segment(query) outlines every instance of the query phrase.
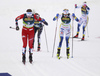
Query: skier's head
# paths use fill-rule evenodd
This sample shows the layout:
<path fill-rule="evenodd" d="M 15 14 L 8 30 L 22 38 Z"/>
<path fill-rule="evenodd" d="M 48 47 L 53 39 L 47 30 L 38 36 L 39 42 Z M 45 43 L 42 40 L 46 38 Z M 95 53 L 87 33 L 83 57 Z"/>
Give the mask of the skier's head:
<path fill-rule="evenodd" d="M 37 13 L 35 13 L 36 17 L 39 18 L 41 16 Z"/>
<path fill-rule="evenodd" d="M 26 12 L 27 17 L 31 17 L 32 15 L 32 10 L 31 9 L 27 9 Z"/>
<path fill-rule="evenodd" d="M 83 2 L 83 8 L 86 8 L 87 4 L 86 2 L 87 1 Z"/>
<path fill-rule="evenodd" d="M 64 14 L 68 14 L 69 12 L 69 10 L 68 9 L 64 9 L 63 12 Z"/>

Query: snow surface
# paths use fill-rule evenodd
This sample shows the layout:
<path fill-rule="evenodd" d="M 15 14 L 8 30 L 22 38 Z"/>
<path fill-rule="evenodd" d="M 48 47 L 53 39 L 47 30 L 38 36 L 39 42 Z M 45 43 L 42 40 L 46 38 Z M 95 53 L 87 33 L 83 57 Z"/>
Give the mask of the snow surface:
<path fill-rule="evenodd" d="M 69 9 L 72 14 L 74 11 L 74 4 L 78 4 L 79 5 L 83 3 L 85 1 L 83 0 L 38 0 L 3 0 L 1 1 L 0 2 L 0 47 L 0 73 L 8 73 L 12 75 L 13 76 L 100 76 L 100 24 L 100 19 L 99 21 L 100 15 L 100 0 L 86 0 L 91 10 L 90 9 L 88 28 L 88 33 L 87 31 L 86 33 L 86 41 L 80 41 L 80 39 L 74 39 L 73 53 L 74 57 L 75 58 L 66 59 L 65 39 L 63 42 L 61 53 L 62 59 L 60 60 L 59 61 L 56 57 L 57 48 L 59 41 L 59 31 L 60 19 L 58 22 L 57 34 L 55 48 L 54 53 L 54 57 L 52 58 L 53 47 L 56 24 L 56 22 L 52 21 L 53 17 L 57 14 L 55 13 L 61 13 L 64 8 L 65 8 Z M 15 27 L 15 18 L 26 11 L 27 8 L 29 8 L 33 9 L 41 15 L 41 17 L 45 18 L 46 20 L 49 24 L 48 26 L 45 26 L 45 28 L 47 36 L 49 52 L 47 52 L 47 48 L 46 46 L 44 30 L 41 36 L 41 46 L 42 51 L 40 52 L 34 52 L 33 57 L 34 61 L 31 65 L 28 61 L 28 47 L 27 50 L 27 60 L 26 65 L 23 65 L 21 61 L 22 45 L 21 33 L 22 25 L 22 20 L 19 21 L 20 31 L 17 31 L 13 29 L 10 29 L 9 26 Z M 80 9 L 76 9 L 75 12 L 76 16 L 79 18 L 81 15 Z M 74 21 L 74 35 L 76 34 L 77 22 Z M 72 39 L 70 39 L 70 50 L 72 56 Z M 37 39 L 36 37 L 35 44 L 35 51 L 37 48 Z M 81 26 L 80 37 L 82 36 L 82 28 Z M 87 28 L 86 27 L 86 32 L 87 30 Z M 89 38 L 88 36 L 89 34 Z"/>

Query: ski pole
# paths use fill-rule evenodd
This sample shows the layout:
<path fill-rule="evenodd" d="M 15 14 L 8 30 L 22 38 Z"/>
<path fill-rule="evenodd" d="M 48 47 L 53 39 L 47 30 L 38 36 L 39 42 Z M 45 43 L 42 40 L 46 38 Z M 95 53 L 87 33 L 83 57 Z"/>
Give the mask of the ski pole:
<path fill-rule="evenodd" d="M 72 21 L 72 54 L 71 58 L 73 58 L 73 30 L 74 26 L 73 28 L 74 18 Z"/>
<path fill-rule="evenodd" d="M 13 29 L 17 29 L 11 26 L 8 28 Z"/>
<path fill-rule="evenodd" d="M 56 35 L 58 22 L 58 18 L 56 22 L 55 34 L 53 47 L 52 58 L 54 54 L 55 43 L 56 41 Z"/>
<path fill-rule="evenodd" d="M 87 26 L 86 24 L 87 28 L 87 36 L 89 37 L 88 25 L 89 18 L 87 16 Z"/>
<path fill-rule="evenodd" d="M 46 40 L 47 52 L 49 52 L 48 47 L 47 38 L 46 33 L 45 26 L 44 26 L 45 38 Z"/>
<path fill-rule="evenodd" d="M 71 58 L 73 58 L 73 38 L 74 28 L 73 24 L 74 26 L 74 17 L 72 20 L 72 54 Z M 74 9 L 74 14 L 75 12 L 75 7 Z"/>

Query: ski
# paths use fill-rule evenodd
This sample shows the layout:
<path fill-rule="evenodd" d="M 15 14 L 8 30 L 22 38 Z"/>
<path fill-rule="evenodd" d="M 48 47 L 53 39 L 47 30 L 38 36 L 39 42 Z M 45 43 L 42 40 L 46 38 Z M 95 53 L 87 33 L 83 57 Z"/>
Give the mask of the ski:
<path fill-rule="evenodd" d="M 59 60 L 64 57 L 60 56 L 56 58 L 59 59 Z M 69 56 L 67 56 L 66 59 L 69 59 Z"/>
<path fill-rule="evenodd" d="M 37 52 L 41 52 L 43 50 L 37 50 Z"/>
<path fill-rule="evenodd" d="M 25 61 L 21 63 L 23 63 L 25 66 L 26 62 Z"/>
<path fill-rule="evenodd" d="M 34 61 L 29 61 L 30 64 L 34 63 L 32 62 Z"/>
<path fill-rule="evenodd" d="M 77 39 L 81 39 L 81 37 L 71 37 L 69 38 Z"/>
<path fill-rule="evenodd" d="M 86 39 L 82 40 L 82 38 L 78 37 L 79 38 L 73 38 L 74 39 L 80 41 L 78 42 L 83 41 L 88 41 Z M 71 38 L 73 37 L 69 37 Z M 81 40 L 79 40 L 80 38 Z"/>
<path fill-rule="evenodd" d="M 63 56 L 60 56 L 56 57 L 60 60 L 62 57 Z"/>
<path fill-rule="evenodd" d="M 26 61 L 26 57 L 24 53 L 22 56 L 22 61 L 25 66 Z"/>
<path fill-rule="evenodd" d="M 67 59 L 69 59 L 69 56 L 67 56 Z"/>
<path fill-rule="evenodd" d="M 33 64 L 33 59 L 31 62 L 29 59 L 29 63 L 32 64 Z M 21 62 L 25 65 L 26 65 L 26 62 L 24 61 Z"/>

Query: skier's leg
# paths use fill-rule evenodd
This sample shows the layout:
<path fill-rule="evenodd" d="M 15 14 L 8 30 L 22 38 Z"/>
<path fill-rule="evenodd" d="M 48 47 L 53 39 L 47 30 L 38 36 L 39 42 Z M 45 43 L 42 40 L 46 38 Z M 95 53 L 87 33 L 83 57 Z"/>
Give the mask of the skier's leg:
<path fill-rule="evenodd" d="M 30 28 L 29 30 L 28 37 L 29 43 L 29 47 L 30 49 L 33 48 L 33 44 L 34 36 L 34 28 Z"/>
<path fill-rule="evenodd" d="M 69 42 L 69 36 L 66 36 L 66 54 L 68 59 L 70 55 L 69 49 L 70 51 Z"/>
<path fill-rule="evenodd" d="M 69 26 L 65 31 L 66 39 L 65 37 L 66 41 L 66 53 L 68 59 L 70 54 L 69 50 L 70 50 L 69 44 L 70 32 L 71 34 L 70 28 L 70 24 Z"/>
<path fill-rule="evenodd" d="M 27 40 L 27 29 L 23 28 L 22 31 L 22 39 L 23 43 L 22 54 L 22 61 L 25 65 L 26 59 L 26 52 Z"/>
<path fill-rule="evenodd" d="M 87 24 L 88 20 L 87 22 L 87 16 L 83 23 L 83 33 L 82 40 L 84 40 L 85 36 L 85 31 Z"/>
<path fill-rule="evenodd" d="M 34 32 L 34 28 L 30 28 L 32 29 L 29 29 L 29 35 L 28 33 L 29 37 L 29 61 L 31 64 L 33 60 L 32 60 L 33 48 L 33 44 Z"/>
<path fill-rule="evenodd" d="M 35 36 L 35 35 L 37 31 L 39 29 L 34 26 L 34 35 L 33 44 L 33 48 L 34 48 Z"/>
<path fill-rule="evenodd" d="M 80 27 L 82 23 L 82 19 L 81 17 L 77 26 L 77 33 L 74 37 L 74 38 L 78 38 L 79 33 L 80 31 Z"/>
<path fill-rule="evenodd" d="M 57 52 L 57 57 L 60 56 L 60 52 L 63 40 L 63 36 L 60 36 L 59 47 L 58 45 Z"/>
<path fill-rule="evenodd" d="M 61 26 L 60 24 L 60 39 L 57 51 L 57 56 L 58 58 L 60 56 L 60 52 L 63 40 L 64 32 L 64 30 Z"/>
<path fill-rule="evenodd" d="M 27 44 L 27 29 L 24 29 L 23 27 L 22 32 L 22 38 L 23 44 L 23 48 L 26 48 Z"/>
<path fill-rule="evenodd" d="M 40 39 L 43 28 L 44 27 L 40 27 L 40 29 L 38 31 L 38 36 L 37 34 L 38 40 L 38 49 L 36 50 L 40 51 L 41 46 L 40 48 L 41 43 L 41 39 Z"/>

